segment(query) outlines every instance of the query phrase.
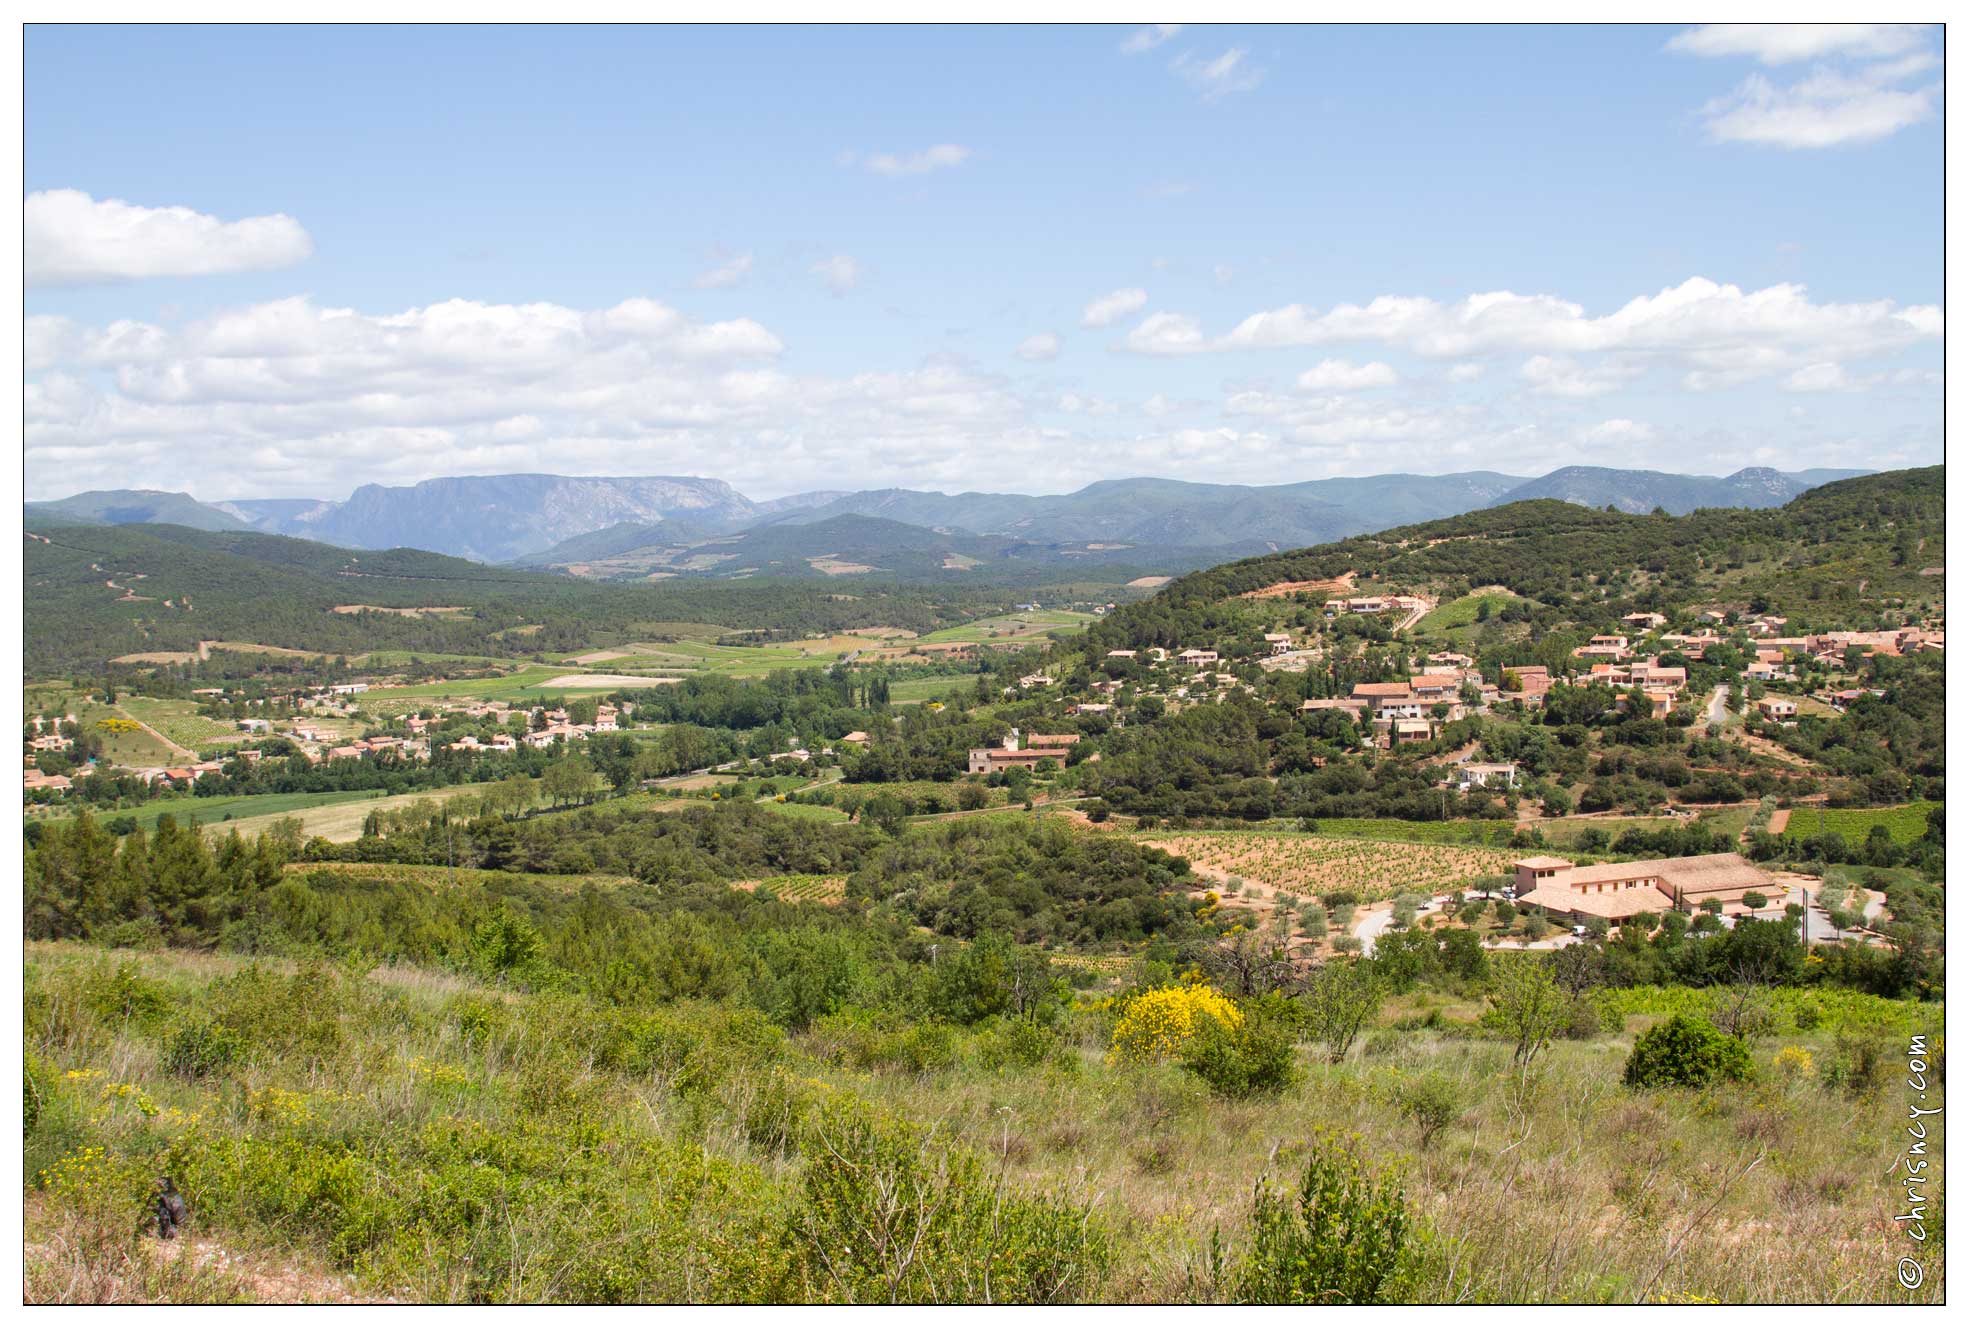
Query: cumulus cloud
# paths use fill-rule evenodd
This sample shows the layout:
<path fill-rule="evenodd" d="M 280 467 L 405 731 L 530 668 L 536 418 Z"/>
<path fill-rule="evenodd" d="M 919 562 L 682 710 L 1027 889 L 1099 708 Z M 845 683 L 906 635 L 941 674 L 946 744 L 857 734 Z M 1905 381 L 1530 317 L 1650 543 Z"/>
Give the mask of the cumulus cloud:
<path fill-rule="evenodd" d="M 116 199 L 96 199 L 79 190 L 65 189 L 30 193 L 23 211 L 25 279 L 30 288 L 108 283 L 163 276 L 196 276 L 278 269 L 293 266 L 312 254 L 312 241 L 298 220 L 281 213 L 228 222 L 181 206 L 144 207 Z"/>
<path fill-rule="evenodd" d="M 1207 102 L 1235 93 L 1253 90 L 1263 81 L 1264 71 L 1250 65 L 1246 60 L 1247 52 L 1244 48 L 1231 48 L 1213 59 L 1203 60 L 1186 53 L 1171 63 L 1170 68 Z"/>
<path fill-rule="evenodd" d="M 1122 52 L 1128 54 L 1138 54 L 1158 47 L 1181 31 L 1183 25 L 1174 23 L 1154 23 L 1137 29 L 1119 46 Z"/>
<path fill-rule="evenodd" d="M 1041 332 L 1028 337 L 1021 342 L 1014 352 L 1017 357 L 1024 360 L 1036 362 L 1053 360 L 1059 354 L 1061 347 L 1061 340 L 1056 334 L 1049 332 Z"/>
<path fill-rule="evenodd" d="M 1084 307 L 1080 325 L 1087 328 L 1099 328 L 1109 326 L 1119 319 L 1139 311 L 1146 306 L 1148 298 L 1146 291 L 1140 288 L 1122 288 L 1098 297 Z"/>
<path fill-rule="evenodd" d="M 1185 354 L 1210 348 L 1198 320 L 1188 315 L 1160 312 L 1151 315 L 1129 332 L 1123 343 L 1127 349 L 1145 354 L 1166 355 Z"/>
<path fill-rule="evenodd" d="M 919 175 L 961 165 L 973 155 L 972 149 L 956 144 L 939 144 L 913 153 L 877 153 L 864 156 L 852 153 L 845 155 L 844 162 L 858 165 L 872 173 L 891 177 Z"/>
<path fill-rule="evenodd" d="M 811 273 L 819 278 L 836 296 L 845 294 L 859 284 L 864 274 L 861 264 L 853 257 L 843 254 L 836 254 L 813 264 L 810 269 Z"/>
<path fill-rule="evenodd" d="M 1728 24 L 1689 29 L 1668 42 L 1667 50 L 1699 55 L 1750 57 L 1769 67 L 1809 60 L 1820 62 L 1807 76 L 1785 85 L 1755 72 L 1735 88 L 1703 105 L 1698 112 L 1710 141 L 1796 149 L 1818 149 L 1870 143 L 1932 118 L 1943 87 L 1939 79 L 1911 87 L 1908 82 L 1940 66 L 1940 58 L 1931 48 L 1932 28 L 1909 24 L 1748 25 Z"/>
<path fill-rule="evenodd" d="M 285 493 L 339 498 L 358 482 L 408 483 L 435 475 L 553 470 L 577 474 L 695 473 L 717 475 L 768 493 L 835 482 L 849 465 L 858 478 L 971 477 L 979 456 L 1043 469 L 1058 464 L 1058 440 L 1041 440 L 1020 400 L 999 380 L 952 362 L 841 377 L 795 376 L 779 368 L 780 338 L 753 319 L 704 322 L 648 298 L 588 311 L 551 304 L 501 305 L 459 300 L 383 315 L 296 299 L 232 309 L 176 327 L 38 317 L 26 329 L 32 370 L 25 397 L 27 466 L 37 494 L 136 483 L 191 487 L 211 497 Z"/>
<path fill-rule="evenodd" d="M 1566 357 L 1534 356 L 1520 367 L 1520 375 L 1537 394 L 1579 398 L 1598 396 L 1616 390 L 1637 374 L 1637 370 L 1608 366 L 1586 367 Z"/>
<path fill-rule="evenodd" d="M 1388 364 L 1379 361 L 1358 365 L 1336 359 L 1327 359 L 1301 374 L 1295 383 L 1303 392 L 1348 392 L 1392 385 L 1398 381 L 1398 375 Z"/>
<path fill-rule="evenodd" d="M 1481 362 L 1467 361 L 1452 365 L 1445 375 L 1451 383 L 1466 383 L 1476 381 L 1484 375 L 1486 368 Z"/>
<path fill-rule="evenodd" d="M 1666 50 L 1708 57 L 1752 57 L 1768 66 L 1838 55 L 1880 57 L 1900 55 L 1925 43 L 1930 29 L 1920 24 L 1710 24 L 1688 29 L 1669 40 Z"/>
<path fill-rule="evenodd" d="M 694 289 L 727 289 L 738 285 L 749 275 L 754 263 L 754 256 L 749 251 L 732 255 L 696 276 L 691 283 Z"/>
<path fill-rule="evenodd" d="M 1886 79 L 1821 71 L 1794 84 L 1780 87 L 1761 75 L 1753 74 L 1734 90 L 1702 107 L 1706 132 L 1712 141 L 1743 143 L 1794 149 L 1811 149 L 1870 143 L 1931 118 L 1942 87 L 1939 82 L 1912 89 L 1896 87 Z"/>
<path fill-rule="evenodd" d="M 1426 297 L 1385 295 L 1363 305 L 1341 304 L 1324 311 L 1296 304 L 1251 314 L 1223 336 L 1209 337 L 1192 316 L 1157 312 L 1136 328 L 1122 344 L 1140 353 L 1165 355 L 1357 343 L 1385 344 L 1433 359 L 1515 353 L 1561 356 L 1621 352 L 1633 361 L 1678 366 L 1697 376 L 1690 385 L 1708 387 L 1781 372 L 1820 360 L 1887 354 L 1942 336 L 1943 312 L 1937 305 L 1897 305 L 1890 300 L 1848 303 L 1814 303 L 1800 284 L 1781 284 L 1753 291 L 1696 277 L 1598 317 L 1560 296 L 1488 292 L 1445 303 Z"/>

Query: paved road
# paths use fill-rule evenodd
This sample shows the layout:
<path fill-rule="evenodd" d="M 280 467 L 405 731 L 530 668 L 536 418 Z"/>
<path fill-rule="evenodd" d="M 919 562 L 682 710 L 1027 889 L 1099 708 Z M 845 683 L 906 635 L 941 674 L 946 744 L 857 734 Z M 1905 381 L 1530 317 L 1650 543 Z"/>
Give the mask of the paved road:
<path fill-rule="evenodd" d="M 1720 684 L 1711 695 L 1706 712 L 1706 722 L 1720 726 L 1728 722 L 1728 714 L 1725 704 L 1728 688 Z"/>
<path fill-rule="evenodd" d="M 1391 907 L 1371 911 L 1358 920 L 1352 932 L 1362 943 L 1362 953 L 1365 957 L 1373 953 L 1375 940 L 1392 928 L 1393 912 Z M 1486 949 L 1511 950 L 1555 950 L 1582 940 L 1562 925 L 1554 924 L 1556 932 L 1537 942 L 1518 940 L 1485 942 Z M 1446 909 L 1453 899 L 1448 895 L 1439 895 L 1418 908 L 1417 915 Z"/>
<path fill-rule="evenodd" d="M 1362 955 L 1372 955 L 1375 940 L 1393 926 L 1393 911 L 1391 907 L 1370 911 L 1356 922 L 1352 933 L 1362 942 Z M 1445 894 L 1428 900 L 1418 906 L 1417 916 L 1439 909 L 1451 899 Z"/>
<path fill-rule="evenodd" d="M 1842 931 L 1834 927 L 1826 913 L 1808 900 L 1806 886 L 1793 884 L 1781 900 L 1753 915 L 1761 920 L 1782 920 L 1785 916 L 1784 907 L 1794 903 L 1805 907 L 1808 941 L 1814 944 L 1829 944 L 1845 939 L 1860 940 L 1865 938 L 1860 930 Z M 1863 916 L 1869 926 L 1876 925 L 1884 912 L 1885 898 L 1882 894 L 1867 892 Z M 1734 926 L 1735 917 L 1726 917 L 1722 921 L 1725 926 Z"/>

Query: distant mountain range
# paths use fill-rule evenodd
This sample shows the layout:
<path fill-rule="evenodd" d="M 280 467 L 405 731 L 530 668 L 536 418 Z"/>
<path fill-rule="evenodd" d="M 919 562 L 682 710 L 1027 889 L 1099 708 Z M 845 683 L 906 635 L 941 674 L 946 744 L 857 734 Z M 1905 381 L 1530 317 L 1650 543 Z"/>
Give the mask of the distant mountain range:
<path fill-rule="evenodd" d="M 141 490 L 91 492 L 27 506 L 29 516 L 89 524 L 169 523 L 211 531 L 257 531 L 364 549 L 417 548 L 488 563 L 578 568 L 588 575 L 727 575 L 821 569 L 815 560 L 904 572 L 896 563 L 951 572 L 1008 559 L 1195 568 L 1223 558 L 1305 546 L 1530 498 L 1549 498 L 1630 512 L 1662 510 L 1679 515 L 1704 507 L 1773 508 L 1818 485 L 1868 472 L 1823 470 L 1788 473 L 1753 467 L 1723 478 L 1571 466 L 1534 479 L 1483 471 L 1437 476 L 1395 474 L 1264 486 L 1202 484 L 1151 478 L 1102 481 L 1070 494 L 942 493 L 898 489 L 820 492 L 757 503 L 721 480 L 693 477 L 569 477 L 539 474 L 449 477 L 407 486 L 364 485 L 345 500 L 263 499 L 202 503 L 188 494 Z"/>

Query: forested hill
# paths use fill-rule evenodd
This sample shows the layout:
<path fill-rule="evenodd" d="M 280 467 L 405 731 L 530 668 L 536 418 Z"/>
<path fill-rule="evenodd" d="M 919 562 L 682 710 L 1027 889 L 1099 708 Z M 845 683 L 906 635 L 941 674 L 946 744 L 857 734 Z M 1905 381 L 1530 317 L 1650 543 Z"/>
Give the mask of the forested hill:
<path fill-rule="evenodd" d="M 1233 562 L 1180 578 L 1149 600 L 1120 610 L 1086 637 L 1085 649 L 1195 645 L 1239 617 L 1227 601 L 1287 583 L 1324 581 L 1352 571 L 1357 585 L 1454 598 L 1479 587 L 1502 586 L 1519 597 L 1573 612 L 1567 617 L 1594 621 L 1640 610 L 1669 610 L 1712 601 L 1746 604 L 1753 598 L 1773 612 L 1847 616 L 1894 597 L 1941 599 L 1941 577 L 1922 573 L 1943 566 L 1944 470 L 1940 466 L 1834 481 L 1771 510 L 1703 509 L 1684 516 L 1626 514 L 1586 508 L 1554 499 L 1524 501 L 1309 548 Z"/>
<path fill-rule="evenodd" d="M 254 532 L 205 532 L 172 525 L 80 525 L 35 518 L 24 534 L 25 665 L 30 672 L 94 668 L 122 654 L 195 651 L 201 641 L 241 642 L 346 656 L 377 648 L 503 656 L 574 650 L 660 622 L 691 622 L 799 634 L 881 624 L 928 632 L 999 608 L 1005 592 L 951 588 L 931 589 L 859 582 L 853 597 L 815 595 L 809 583 L 674 583 L 662 585 L 606 586 L 551 574 L 488 566 L 415 549 L 353 550 Z M 439 611 L 406 616 L 386 611 L 406 606 Z"/>

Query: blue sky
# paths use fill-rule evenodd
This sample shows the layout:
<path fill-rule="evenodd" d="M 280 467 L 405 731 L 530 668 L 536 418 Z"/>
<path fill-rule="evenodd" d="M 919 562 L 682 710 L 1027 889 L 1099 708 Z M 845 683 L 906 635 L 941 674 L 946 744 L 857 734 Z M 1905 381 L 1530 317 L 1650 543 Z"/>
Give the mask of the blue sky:
<path fill-rule="evenodd" d="M 1939 34 L 1905 29 L 1209 27 L 1194 28 L 87 28 L 29 27 L 26 40 L 30 497 L 108 484 L 191 489 L 202 497 L 343 496 L 356 484 L 497 471 L 719 475 L 759 498 L 812 488 L 1064 489 L 1123 474 L 1266 483 L 1395 470 L 1540 472 L 1571 463 L 1724 473 L 1743 465 L 1888 467 L 1940 460 L 1943 217 Z"/>

